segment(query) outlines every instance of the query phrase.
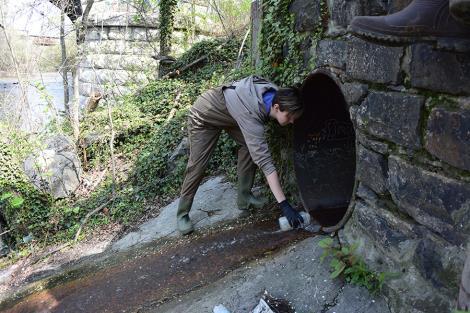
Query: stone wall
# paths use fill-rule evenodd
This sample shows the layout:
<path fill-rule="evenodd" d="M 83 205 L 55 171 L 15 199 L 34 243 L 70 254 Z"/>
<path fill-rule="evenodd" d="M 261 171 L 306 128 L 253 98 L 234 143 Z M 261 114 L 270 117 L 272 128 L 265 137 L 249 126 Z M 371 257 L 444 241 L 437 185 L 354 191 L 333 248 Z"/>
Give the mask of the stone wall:
<path fill-rule="evenodd" d="M 111 101 L 132 91 L 136 87 L 140 87 L 149 81 L 158 77 L 159 62 L 151 56 L 159 56 L 158 8 L 156 4 L 145 12 L 140 14 L 132 2 L 125 2 L 117 0 L 99 0 L 94 2 L 89 18 L 89 23 L 84 44 L 80 48 L 83 56 L 80 61 L 79 70 L 79 89 L 81 106 L 84 106 L 89 97 L 98 92 L 107 96 Z M 172 55 L 181 54 L 188 46 L 188 39 L 185 33 L 185 26 L 176 16 L 173 38 Z M 207 14 L 207 6 L 196 5 L 195 9 L 197 14 Z M 199 29 L 194 41 L 198 41 L 207 38 Z M 188 3 L 181 3 L 179 10 L 187 10 Z M 84 9 L 87 3 L 83 3 Z"/>
<path fill-rule="evenodd" d="M 305 34 L 313 30 L 312 21 L 326 25 L 320 41 L 311 40 L 311 45 L 303 47 L 302 55 L 313 58 L 315 65 L 310 71 L 321 68 L 329 72 L 339 83 L 348 104 L 357 139 L 357 161 L 356 176 L 358 187 L 351 204 L 354 209 L 352 216 L 340 234 L 342 242 L 359 244 L 358 252 L 373 270 L 393 273 L 394 277 L 387 280 L 384 290 L 393 312 L 451 312 L 455 305 L 466 248 L 470 235 L 470 54 L 443 51 L 423 42 L 390 47 L 357 39 L 346 32 L 346 27 L 355 15 L 383 15 L 403 8 L 409 1 L 389 1 L 327 0 L 327 13 L 308 0 L 296 0 L 291 4 L 297 31 Z"/>
<path fill-rule="evenodd" d="M 143 20 L 131 4 L 120 1 L 95 1 L 90 12 L 90 21 L 86 35 L 85 42 L 81 48 L 83 55 L 79 68 L 79 89 L 82 107 L 86 102 L 88 98 L 97 92 L 106 94 L 110 99 L 126 94 L 132 90 L 132 86 L 141 85 L 157 75 L 158 69 L 158 62 L 150 57 L 158 54 L 159 46 L 159 33 L 157 27 L 157 14 L 148 14 Z"/>

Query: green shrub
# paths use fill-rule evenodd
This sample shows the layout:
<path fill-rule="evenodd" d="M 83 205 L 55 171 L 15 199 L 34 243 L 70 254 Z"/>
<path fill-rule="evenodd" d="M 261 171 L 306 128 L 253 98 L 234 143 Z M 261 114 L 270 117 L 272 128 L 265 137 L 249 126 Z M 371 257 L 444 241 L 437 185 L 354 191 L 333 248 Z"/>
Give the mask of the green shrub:
<path fill-rule="evenodd" d="M 49 196 L 38 191 L 32 185 L 24 174 L 15 156 L 5 143 L 0 142 L 0 211 L 2 212 L 6 227 L 10 230 L 9 235 L 14 241 L 19 241 L 23 237 L 30 233 L 39 238 L 50 230 L 50 225 L 48 221 L 51 211 L 52 200 Z"/>
<path fill-rule="evenodd" d="M 347 246 L 334 246 L 334 240 L 330 237 L 326 237 L 319 242 L 319 246 L 324 249 L 320 260 L 323 262 L 326 257 L 330 256 L 330 267 L 332 271 L 330 277 L 335 278 L 342 275 L 348 283 L 351 283 L 360 286 L 366 287 L 370 292 L 374 294 L 380 291 L 386 279 L 394 275 L 395 274 L 381 272 L 379 273 L 369 270 L 364 261 L 354 254 L 355 250 L 357 249 L 357 245 Z"/>

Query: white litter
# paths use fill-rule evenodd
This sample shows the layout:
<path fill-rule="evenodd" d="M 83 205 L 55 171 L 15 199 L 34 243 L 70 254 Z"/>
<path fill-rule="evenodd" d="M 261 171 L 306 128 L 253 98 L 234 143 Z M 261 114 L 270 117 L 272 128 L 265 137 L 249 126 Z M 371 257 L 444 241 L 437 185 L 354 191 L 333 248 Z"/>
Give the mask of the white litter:
<path fill-rule="evenodd" d="M 221 304 L 217 305 L 216 305 L 213 310 L 213 313 L 230 313 L 230 312 L 226 307 Z"/>
<path fill-rule="evenodd" d="M 260 299 L 259 304 L 255 307 L 251 313 L 274 313 L 266 302 L 262 299 Z"/>

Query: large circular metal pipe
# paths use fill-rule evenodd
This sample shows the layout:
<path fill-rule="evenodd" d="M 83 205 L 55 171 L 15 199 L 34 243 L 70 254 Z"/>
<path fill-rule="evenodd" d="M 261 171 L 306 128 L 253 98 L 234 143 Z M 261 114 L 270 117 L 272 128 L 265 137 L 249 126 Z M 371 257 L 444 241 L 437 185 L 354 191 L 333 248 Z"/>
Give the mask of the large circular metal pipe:
<path fill-rule="evenodd" d="M 297 182 L 304 208 L 309 211 L 312 217 L 322 225 L 325 232 L 332 232 L 342 227 L 349 217 L 352 207 L 351 203 L 356 187 L 356 151 L 355 132 L 350 117 L 348 107 L 338 81 L 331 73 L 325 70 L 317 70 L 307 77 L 302 86 L 302 99 L 304 106 L 304 114 L 294 123 L 294 165 Z"/>

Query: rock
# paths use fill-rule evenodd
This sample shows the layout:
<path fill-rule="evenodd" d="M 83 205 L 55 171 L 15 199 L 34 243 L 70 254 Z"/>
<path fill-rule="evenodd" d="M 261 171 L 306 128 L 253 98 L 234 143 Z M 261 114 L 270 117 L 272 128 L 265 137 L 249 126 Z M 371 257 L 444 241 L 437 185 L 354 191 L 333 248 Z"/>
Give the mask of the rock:
<path fill-rule="evenodd" d="M 189 142 L 187 137 L 183 137 L 183 138 L 177 147 L 173 152 L 169 158 L 167 165 L 167 168 L 170 172 L 176 168 L 178 160 L 182 157 L 188 155 L 189 155 Z"/>
<path fill-rule="evenodd" d="M 100 143 L 104 142 L 104 141 L 106 138 L 106 136 L 102 134 L 96 133 L 89 133 L 91 134 L 87 134 L 83 139 L 80 145 L 81 148 L 86 148 L 92 146 L 93 144 Z"/>
<path fill-rule="evenodd" d="M 434 108 L 431 113 L 428 122 L 425 140 L 425 148 L 432 154 L 442 160 L 452 165 L 468 171 L 470 171 L 470 110 L 451 111 L 441 108 Z"/>
<path fill-rule="evenodd" d="M 73 145 L 66 137 L 60 135 L 47 141 L 47 148 L 28 157 L 24 163 L 24 169 L 26 174 L 35 187 L 41 190 L 49 193 L 55 198 L 64 198 L 69 196 L 78 188 L 82 171 L 80 162 Z"/>
<path fill-rule="evenodd" d="M 386 184 L 387 180 L 387 162 L 386 158 L 382 155 L 366 149 L 361 145 L 359 145 L 358 158 L 358 166 L 356 174 L 356 178 L 360 180 L 362 183 L 367 185 L 378 194 L 383 194 L 387 192 Z"/>
<path fill-rule="evenodd" d="M 236 191 L 232 184 L 225 182 L 222 176 L 212 178 L 200 186 L 197 192 L 189 215 L 194 224 L 196 230 L 208 226 L 238 218 L 241 212 L 236 205 Z M 128 234 L 113 244 L 112 250 L 126 250 L 135 245 L 140 245 L 164 237 L 170 237 L 181 236 L 176 229 L 176 214 L 179 200 L 172 201 L 172 203 L 161 209 L 158 217 L 151 219 L 139 226 L 137 230 Z"/>
<path fill-rule="evenodd" d="M 85 39 L 86 41 L 99 40 L 105 40 L 107 39 L 107 35 L 105 32 L 101 32 L 97 30 L 92 29 L 92 30 L 87 31 L 85 35 Z"/>
<path fill-rule="evenodd" d="M 393 276 L 385 280 L 385 287 L 383 291 L 389 300 L 389 305 L 395 308 L 400 308 L 400 312 L 426 313 L 431 312 L 450 312 L 455 302 L 456 287 L 463 261 L 460 247 L 452 245 L 438 237 L 431 231 L 384 208 L 380 205 L 369 204 L 362 201 L 357 201 L 352 217 L 345 227 L 342 236 L 342 240 L 346 240 L 347 245 L 358 244 L 357 254 L 365 260 L 371 270 L 393 274 Z"/>
<path fill-rule="evenodd" d="M 346 284 L 343 288 L 341 294 L 338 298 L 334 306 L 325 311 L 327 313 L 348 313 L 352 312 L 371 313 L 386 313 L 388 310 L 383 311 L 387 303 L 382 299 L 378 298 L 370 299 L 369 292 L 365 288 L 361 288 L 355 285 L 351 284 Z M 365 300 L 369 298 L 369 301 Z"/>
<path fill-rule="evenodd" d="M 470 308 L 470 245 L 468 245 L 467 252 L 467 256 L 463 271 L 462 271 L 460 287 L 459 295 L 458 300 L 458 309 L 465 310 L 469 310 Z"/>
<path fill-rule="evenodd" d="M 470 185 L 423 169 L 410 164 L 395 156 L 389 157 L 389 167 L 388 180 L 389 190 L 394 201 L 402 211 L 408 214 L 416 221 L 422 225 L 435 232 L 440 234 L 443 238 L 455 244 L 460 244 L 465 242 L 465 236 L 470 235 Z"/>
<path fill-rule="evenodd" d="M 368 90 L 368 86 L 364 84 L 354 83 L 343 83 L 345 84 L 341 84 L 341 89 L 345 98 L 345 99 L 349 106 L 356 105 L 360 104 L 364 98 L 367 94 Z"/>
<path fill-rule="evenodd" d="M 125 27 L 124 27 L 116 26 L 118 27 L 109 27 L 108 29 L 107 38 L 110 40 L 121 40 L 125 39 L 128 40 L 129 38 L 130 33 L 128 31 L 127 32 Z"/>
<path fill-rule="evenodd" d="M 317 57 L 316 62 L 316 66 L 329 66 L 344 69 L 346 64 L 347 47 L 346 42 L 337 40 L 322 40 L 318 42 L 317 47 L 316 53 Z"/>
<path fill-rule="evenodd" d="M 348 42 L 349 47 L 346 65 L 346 73 L 352 78 L 376 83 L 391 84 L 395 84 L 396 85 L 400 83 L 400 60 L 403 54 L 403 47 L 388 47 L 371 43 L 357 39 L 353 39 Z"/>
<path fill-rule="evenodd" d="M 362 15 L 362 6 L 360 1 L 329 0 L 327 1 L 330 18 L 328 28 L 328 33 L 332 35 L 341 34 L 346 32 L 346 29 L 349 24 L 354 16 Z"/>
<path fill-rule="evenodd" d="M 470 95 L 470 54 L 463 54 L 435 50 L 431 46 L 424 44 L 417 44 L 412 46 L 411 50 L 410 77 L 411 85 L 414 87 L 427 89 L 435 91 L 440 91 L 457 95 Z"/>
<path fill-rule="evenodd" d="M 50 149 L 53 150 L 58 153 L 65 152 L 74 152 L 75 150 L 74 144 L 72 142 L 69 138 L 63 135 L 57 135 L 53 137 L 46 140 L 46 149 Z"/>
<path fill-rule="evenodd" d="M 314 1 L 296 0 L 290 5 L 289 12 L 295 15 L 295 30 L 299 32 L 311 31 L 315 29 L 321 20 L 321 14 L 320 1 Z"/>
<path fill-rule="evenodd" d="M 303 57 L 303 66 L 309 69 L 310 70 L 312 70 L 311 65 L 312 67 L 311 58 L 312 60 L 312 55 L 315 55 L 315 50 L 312 46 L 312 38 L 308 37 L 306 37 L 301 43 L 299 49 L 300 47 L 301 54 Z"/>
<path fill-rule="evenodd" d="M 369 204 L 377 205 L 378 197 L 376 193 L 375 195 L 375 192 L 364 184 L 363 183 L 359 183 L 356 193 L 357 197 L 361 198 L 362 199 Z"/>
<path fill-rule="evenodd" d="M 356 119 L 357 127 L 379 138 L 386 139 L 409 148 L 416 149 L 421 148 L 421 142 L 419 134 L 419 126 L 421 111 L 424 105 L 424 98 L 420 96 L 411 95 L 395 92 L 371 92 L 358 109 L 356 113 Z"/>
<path fill-rule="evenodd" d="M 374 140 L 370 138 L 362 132 L 360 131 L 356 131 L 356 137 L 360 144 L 367 148 L 372 150 L 381 154 L 388 154 L 390 151 L 388 144 L 378 141 Z"/>
<path fill-rule="evenodd" d="M 398 216 L 384 209 L 377 205 L 373 205 L 362 201 L 357 201 L 354 210 L 354 220 L 357 226 L 363 231 L 367 232 L 372 242 L 380 245 L 381 250 L 373 259 L 377 264 L 376 266 L 385 262 L 390 262 L 389 266 L 412 259 L 413 246 L 418 236 L 413 229 L 413 225 L 402 221 Z"/>

